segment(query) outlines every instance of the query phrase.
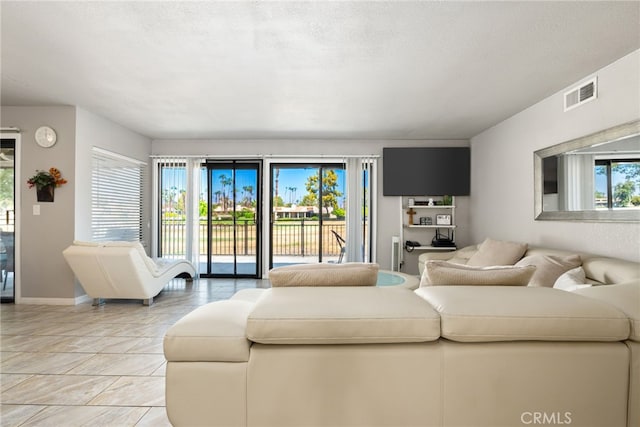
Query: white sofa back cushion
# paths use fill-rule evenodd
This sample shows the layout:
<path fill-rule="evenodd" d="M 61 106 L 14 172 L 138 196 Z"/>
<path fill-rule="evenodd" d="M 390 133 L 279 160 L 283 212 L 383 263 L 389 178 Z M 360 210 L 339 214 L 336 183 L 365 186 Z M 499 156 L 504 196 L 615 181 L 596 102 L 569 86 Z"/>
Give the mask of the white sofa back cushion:
<path fill-rule="evenodd" d="M 434 341 L 440 337 L 440 320 L 438 315 L 428 303 L 407 289 L 373 287 L 297 287 L 268 289 L 258 301 L 247 322 L 247 337 L 252 341 L 264 344 L 349 344 L 372 343 L 404 343 Z"/>
<path fill-rule="evenodd" d="M 418 288 L 415 292 L 427 301 L 440 313 L 441 319 L 442 337 L 455 341 L 468 342 L 519 341 L 531 340 L 546 341 L 619 341 L 629 338 L 630 328 L 628 317 L 624 313 L 607 303 L 572 293 L 550 288 L 537 287 L 489 286 L 430 286 Z"/>

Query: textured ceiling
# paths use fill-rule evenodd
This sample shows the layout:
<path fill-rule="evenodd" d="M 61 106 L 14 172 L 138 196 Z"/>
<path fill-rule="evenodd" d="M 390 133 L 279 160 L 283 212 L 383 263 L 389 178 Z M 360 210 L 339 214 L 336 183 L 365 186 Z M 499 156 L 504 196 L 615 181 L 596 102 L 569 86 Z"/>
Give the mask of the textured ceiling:
<path fill-rule="evenodd" d="M 152 138 L 384 138 L 407 139 L 434 138 L 469 138 L 640 47 L 640 2 L 384 2 L 17 2 L 1 1 L 1 105 L 77 105 Z"/>

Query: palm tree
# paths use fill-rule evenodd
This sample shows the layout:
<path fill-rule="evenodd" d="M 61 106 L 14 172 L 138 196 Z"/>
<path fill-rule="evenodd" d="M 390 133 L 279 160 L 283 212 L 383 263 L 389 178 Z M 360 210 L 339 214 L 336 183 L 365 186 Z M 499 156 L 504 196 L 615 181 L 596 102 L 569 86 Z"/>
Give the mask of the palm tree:
<path fill-rule="evenodd" d="M 275 189 L 274 202 L 274 206 L 277 206 L 278 204 L 277 202 L 279 194 L 279 178 L 280 170 L 281 169 L 277 168 L 275 170 Z"/>
<path fill-rule="evenodd" d="M 295 187 L 286 187 L 286 188 L 289 192 L 289 197 L 288 202 L 289 200 L 289 205 L 292 205 L 294 200 L 294 194 L 297 188 Z"/>
<path fill-rule="evenodd" d="M 220 182 L 222 186 L 222 193 L 223 211 L 225 212 L 227 211 L 227 207 L 228 197 L 226 191 L 227 186 L 231 186 L 233 182 L 233 180 L 225 175 L 226 174 L 222 174 L 219 178 Z"/>
<path fill-rule="evenodd" d="M 243 186 L 243 191 L 245 195 L 244 198 L 246 207 L 247 206 L 251 206 L 252 199 L 253 195 L 253 186 L 251 185 L 246 185 L 248 186 Z"/>

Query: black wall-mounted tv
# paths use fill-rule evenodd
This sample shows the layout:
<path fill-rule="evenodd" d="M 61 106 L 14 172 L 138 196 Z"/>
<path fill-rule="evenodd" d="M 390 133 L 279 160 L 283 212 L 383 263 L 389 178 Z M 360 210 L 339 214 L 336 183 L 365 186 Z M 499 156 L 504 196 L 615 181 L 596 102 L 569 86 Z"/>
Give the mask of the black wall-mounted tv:
<path fill-rule="evenodd" d="M 470 149 L 466 147 L 414 147 L 399 147 L 395 148 L 383 148 L 383 196 L 407 196 L 444 195 L 459 196 L 470 195 Z"/>

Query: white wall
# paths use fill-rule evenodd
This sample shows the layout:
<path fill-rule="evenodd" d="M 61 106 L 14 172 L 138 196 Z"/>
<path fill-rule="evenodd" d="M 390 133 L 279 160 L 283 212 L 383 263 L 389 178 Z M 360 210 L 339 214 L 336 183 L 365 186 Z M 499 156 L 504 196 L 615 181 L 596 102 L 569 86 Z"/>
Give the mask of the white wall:
<path fill-rule="evenodd" d="M 143 242 L 148 246 L 150 239 L 150 231 L 149 227 L 151 210 L 151 163 L 149 157 L 151 149 L 151 139 L 129 130 L 117 124 L 78 107 L 77 112 L 76 157 L 76 170 L 77 178 L 75 182 L 76 206 L 75 239 L 80 240 L 91 240 L 91 210 L 92 148 L 95 147 L 145 162 L 147 166 L 147 178 L 143 214 L 143 223 L 146 225 L 143 230 Z"/>
<path fill-rule="evenodd" d="M 21 131 L 21 176 L 16 176 L 16 191 L 21 192 L 21 202 L 20 211 L 17 217 L 21 227 L 20 246 L 19 289 L 16 293 L 16 301 L 40 302 L 44 299 L 72 302 L 76 293 L 73 275 L 63 259 L 62 252 L 73 240 L 75 163 L 74 159 L 75 143 L 75 108 L 66 106 L 50 107 L 8 107 L 3 106 L 0 111 L 1 123 L 3 127 L 18 127 Z M 52 167 L 58 168 L 69 183 L 55 189 L 54 203 L 45 203 L 37 202 L 35 188 L 29 189 L 25 181 L 34 174 L 36 170 L 48 170 Z M 57 142 L 52 148 L 42 148 L 35 143 L 34 134 L 37 128 L 44 125 L 52 126 L 57 133 Z M 40 207 L 40 216 L 33 215 L 33 207 L 37 203 Z"/>
<path fill-rule="evenodd" d="M 153 155 L 202 155 L 210 157 L 223 156 L 258 156 L 269 155 L 273 156 L 284 155 L 288 157 L 297 155 L 304 156 L 319 155 L 339 157 L 341 155 L 382 155 L 383 147 L 427 147 L 450 146 L 468 146 L 468 140 L 374 140 L 370 141 L 356 140 L 154 140 L 152 144 Z M 378 260 L 382 268 L 390 269 L 391 237 L 400 233 L 401 221 L 400 197 L 383 197 L 382 192 L 382 158 L 378 162 L 377 227 L 378 244 L 376 248 Z M 469 237 L 468 217 L 460 213 L 456 237 L 459 244 L 469 244 Z M 406 260 L 405 272 L 417 274 L 417 255 L 411 255 Z M 460 212 L 466 209 L 464 197 L 459 197 Z"/>
<path fill-rule="evenodd" d="M 480 242 L 486 237 L 526 242 L 530 244 L 602 254 L 631 260 L 640 261 L 640 228 L 639 224 L 559 221 L 534 221 L 533 172 L 533 152 L 540 149 L 640 118 L 640 51 L 636 51 L 591 75 L 585 76 L 583 81 L 598 76 L 598 99 L 563 113 L 563 90 L 547 98 L 514 116 L 485 131 L 471 139 L 472 174 L 471 203 L 471 237 L 474 243 Z"/>

